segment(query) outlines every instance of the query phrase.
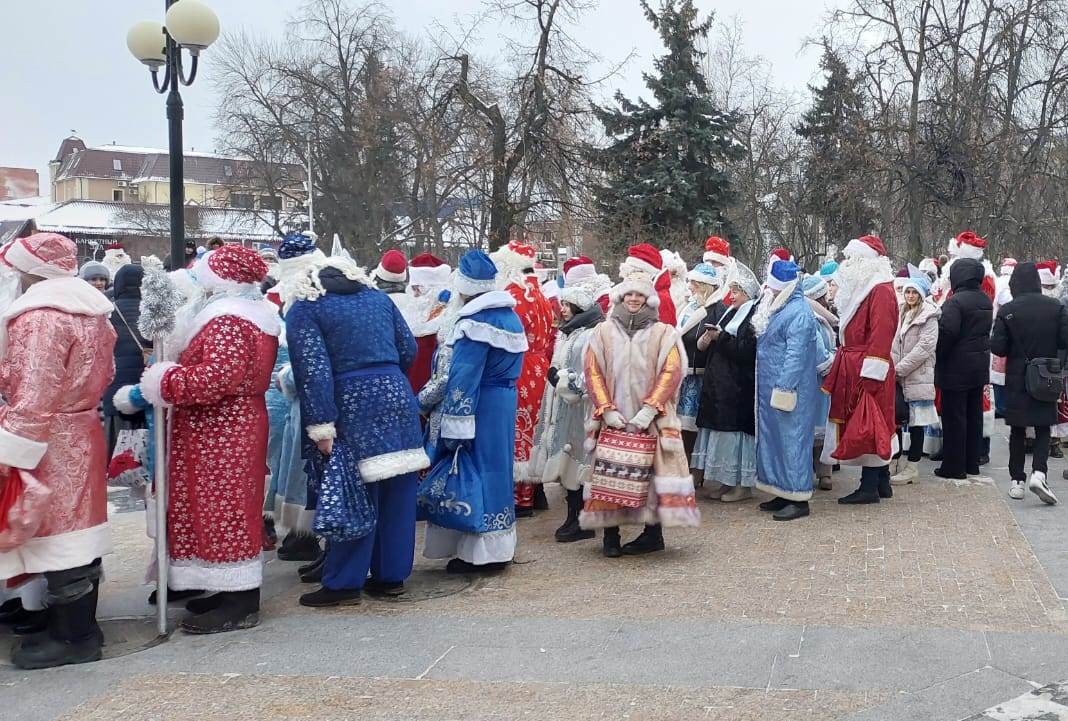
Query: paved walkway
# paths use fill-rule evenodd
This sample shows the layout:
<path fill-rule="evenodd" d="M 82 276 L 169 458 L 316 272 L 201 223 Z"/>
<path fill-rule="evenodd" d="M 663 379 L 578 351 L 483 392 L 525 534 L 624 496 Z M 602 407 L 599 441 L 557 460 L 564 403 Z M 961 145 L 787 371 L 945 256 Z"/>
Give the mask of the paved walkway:
<path fill-rule="evenodd" d="M 1062 718 L 1021 715 L 1026 703 L 1006 701 L 1068 678 L 1068 545 L 1068 505 L 1045 507 L 1033 496 L 1022 502 L 1008 500 L 1005 464 L 995 461 L 988 478 L 958 485 L 927 476 L 877 507 L 846 508 L 834 502 L 855 484 L 845 473 L 832 492 L 817 496 L 810 519 L 776 524 L 749 503 L 732 506 L 705 501 L 702 529 L 667 532 L 668 551 L 642 559 L 604 560 L 596 542 L 561 545 L 550 542 L 563 505 L 553 489 L 554 511 L 521 523 L 518 565 L 498 576 L 477 580 L 446 576 L 439 564 L 419 560 L 409 599 L 367 602 L 356 608 L 317 613 L 297 606 L 296 564 L 269 561 L 261 627 L 244 633 L 205 637 L 174 636 L 166 644 L 91 666 L 24 674 L 0 665 L 0 698 L 20 721 L 112 719 L 116 721 L 416 719 L 710 719 L 883 721 L 989 719 Z M 109 559 L 103 617 L 136 617 L 151 613 L 138 581 L 149 553 L 139 513 L 115 515 L 120 552 Z M 137 628 L 107 623 L 114 650 L 121 648 L 123 631 L 136 642 Z M 1068 502 L 1068 484 L 1060 480 L 1061 463 L 1053 464 L 1053 486 Z M 994 458 L 1005 458 L 1004 438 L 997 439 Z"/>

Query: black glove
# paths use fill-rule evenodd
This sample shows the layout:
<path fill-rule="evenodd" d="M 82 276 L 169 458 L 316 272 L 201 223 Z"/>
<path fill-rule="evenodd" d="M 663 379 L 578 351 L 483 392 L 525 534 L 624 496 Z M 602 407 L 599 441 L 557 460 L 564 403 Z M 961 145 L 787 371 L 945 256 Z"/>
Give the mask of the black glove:
<path fill-rule="evenodd" d="M 558 380 L 558 369 L 554 367 L 549 367 L 547 375 L 547 379 L 550 385 L 556 387 Z"/>

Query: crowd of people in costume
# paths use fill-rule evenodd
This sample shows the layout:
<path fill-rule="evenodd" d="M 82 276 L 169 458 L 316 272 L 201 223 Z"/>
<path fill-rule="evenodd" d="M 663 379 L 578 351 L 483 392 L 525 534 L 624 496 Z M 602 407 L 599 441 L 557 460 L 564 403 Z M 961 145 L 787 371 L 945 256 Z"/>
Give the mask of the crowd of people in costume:
<path fill-rule="evenodd" d="M 453 574 L 496 573 L 510 565 L 521 541 L 516 521 L 549 509 L 545 485 L 559 483 L 567 509 L 554 540 L 566 544 L 597 538 L 607 559 L 663 551 L 665 529 L 699 526 L 698 495 L 730 505 L 754 500 L 754 489 L 770 496 L 757 507 L 778 522 L 805 518 L 815 492 L 833 490 L 842 466 L 860 468 L 859 486 L 836 500 L 843 505 L 877 504 L 893 497 L 894 487 L 918 482 L 922 455 L 941 461 L 934 475 L 957 482 L 982 473 L 996 414 L 1010 426 L 1010 498 L 1056 503 L 1046 461 L 1068 434 L 1068 403 L 1061 363 L 1068 348 L 1068 285 L 1056 263 L 1003 261 L 998 274 L 983 257 L 987 242 L 970 231 L 952 238 L 946 255 L 895 271 L 879 237 L 861 236 L 813 273 L 805 273 L 785 247 L 772 250 L 757 273 L 735 257 L 727 240 L 712 236 L 691 268 L 681 254 L 642 243 L 631 246 L 613 278 L 586 256 L 571 257 L 551 278 L 530 245 L 515 241 L 493 252 L 468 251 L 454 269 L 434 256 L 387 251 L 370 273 L 346 254 L 324 254 L 311 233 L 290 233 L 276 253 L 223 244 L 188 251 L 167 276 L 121 261 L 77 266 L 77 248 L 68 238 L 48 233 L 17 239 L 0 249 L 0 470 L 0 619 L 17 627 L 16 666 L 38 668 L 98 660 L 104 640 L 95 616 L 103 557 L 112 550 L 107 521 L 106 485 L 139 476 L 151 507 L 153 443 L 130 447 L 130 429 L 154 428 L 167 408 L 167 598 L 186 603 L 181 628 L 193 635 L 231 631 L 258 625 L 264 551 L 275 548 L 313 588 L 298 601 L 313 608 L 360 604 L 362 596 L 402 596 L 416 556 L 416 523 L 426 521 L 421 553 Z M 155 349 L 137 316 L 168 292 L 176 300 L 173 328 Z"/>

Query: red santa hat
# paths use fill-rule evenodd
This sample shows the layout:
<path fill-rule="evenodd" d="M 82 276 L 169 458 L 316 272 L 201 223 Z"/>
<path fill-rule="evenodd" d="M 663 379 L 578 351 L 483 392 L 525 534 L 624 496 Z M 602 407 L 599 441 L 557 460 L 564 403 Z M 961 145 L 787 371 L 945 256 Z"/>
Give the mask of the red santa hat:
<path fill-rule="evenodd" d="M 563 267 L 565 286 L 570 286 L 593 277 L 597 274 L 594 262 L 588 256 L 577 256 L 568 259 L 564 262 Z"/>
<path fill-rule="evenodd" d="M 0 249 L 0 261 L 12 268 L 26 274 L 48 279 L 76 276 L 78 272 L 77 257 L 77 247 L 73 241 L 66 237 L 55 233 L 37 233 L 25 238 L 17 238 Z"/>
<path fill-rule="evenodd" d="M 1006 257 L 1001 261 L 1000 271 L 1000 275 L 1005 276 L 1011 275 L 1011 274 L 1019 262 L 1011 257 Z"/>
<path fill-rule="evenodd" d="M 843 250 L 843 254 L 847 259 L 852 258 L 860 258 L 873 259 L 886 256 L 885 246 L 879 237 L 872 235 L 866 235 L 861 238 L 850 240 Z"/>
<path fill-rule="evenodd" d="M 533 246 L 513 239 L 506 245 L 491 253 L 490 257 L 503 275 L 507 276 L 534 268 L 536 259 L 536 253 Z"/>
<path fill-rule="evenodd" d="M 206 254 L 197 262 L 194 271 L 198 284 L 206 291 L 225 290 L 235 290 L 259 284 L 267 277 L 268 267 L 256 250 L 238 245 L 230 244 Z"/>
<path fill-rule="evenodd" d="M 1056 285 L 1060 282 L 1057 273 L 1057 262 L 1053 260 L 1042 261 L 1034 265 L 1038 271 L 1041 285 L 1048 287 Z"/>
<path fill-rule="evenodd" d="M 444 261 L 429 253 L 423 253 L 414 257 L 408 265 L 409 281 L 410 285 L 416 286 L 439 287 L 448 285 L 453 269 Z"/>
<path fill-rule="evenodd" d="M 380 262 L 373 272 L 372 275 L 384 281 L 401 283 L 407 280 L 408 263 L 404 254 L 400 250 L 392 249 L 383 254 Z"/>
<path fill-rule="evenodd" d="M 703 255 L 703 261 L 710 263 L 718 263 L 722 265 L 729 265 L 732 259 L 730 245 L 726 240 L 718 236 L 711 236 L 706 240 L 705 247 L 705 251 Z"/>
<path fill-rule="evenodd" d="M 620 267 L 620 273 L 624 278 L 629 272 L 638 271 L 647 274 L 654 283 L 663 271 L 663 260 L 659 251 L 652 244 L 642 243 L 628 248 L 628 256 Z"/>
<path fill-rule="evenodd" d="M 987 241 L 980 237 L 975 232 L 969 230 L 961 233 L 954 239 L 950 243 L 949 251 L 951 256 L 970 258 L 977 260 L 982 260 L 987 246 Z"/>

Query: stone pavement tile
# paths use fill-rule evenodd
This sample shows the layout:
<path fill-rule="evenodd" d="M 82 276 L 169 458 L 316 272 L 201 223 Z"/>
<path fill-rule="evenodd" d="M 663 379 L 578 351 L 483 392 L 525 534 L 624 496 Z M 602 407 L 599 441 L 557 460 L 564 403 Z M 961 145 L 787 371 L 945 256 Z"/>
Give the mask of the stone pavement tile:
<path fill-rule="evenodd" d="M 862 689 L 915 690 L 925 688 L 983 667 L 988 663 L 988 655 L 982 634 L 948 630 L 928 630 L 922 633 L 907 629 L 843 629 L 806 627 L 803 640 L 796 652 L 778 659 L 770 687 L 834 689 Z"/>
<path fill-rule="evenodd" d="M 974 713 L 976 708 L 984 708 L 1002 699 L 1015 696 L 1029 690 L 1033 687 L 1025 681 L 992 668 L 985 667 L 914 692 L 904 692 L 894 695 L 887 703 L 849 714 L 838 721 L 956 721 L 967 718 Z"/>
<path fill-rule="evenodd" d="M 1058 679 L 1068 678 L 1068 637 L 1056 634 L 1012 633 L 1002 633 L 986 632 L 985 636 L 991 656 L 990 664 L 1002 671 L 1042 684 Z"/>
<path fill-rule="evenodd" d="M 494 721 L 529 718 L 550 721 L 586 721 L 596 719 L 625 719 L 637 721 L 825 721 L 886 701 L 885 694 L 824 691 L 771 691 L 736 688 L 687 688 L 658 685 L 494 683 L 432 680 L 400 680 L 313 676 L 264 676 L 181 674 L 149 676 L 124 682 L 69 712 L 61 721 L 339 721 Z"/>
<path fill-rule="evenodd" d="M 597 540 L 570 544 L 555 544 L 551 536 L 563 513 L 557 489 L 550 489 L 554 510 L 520 522 L 517 563 L 506 572 L 482 578 L 465 591 L 417 603 L 366 603 L 358 612 L 386 614 L 436 613 L 627 619 L 690 618 L 729 622 L 862 627 L 883 626 L 1014 631 L 1043 630 L 1068 632 L 1068 615 L 998 490 L 989 484 L 954 485 L 925 478 L 920 484 L 899 489 L 893 500 L 874 506 L 844 508 L 834 501 L 853 485 L 843 480 L 836 492 L 817 494 L 810 519 L 788 524 L 774 523 L 752 503 L 732 504 L 702 502 L 703 524 L 699 529 L 667 529 L 668 551 L 642 558 L 604 559 Z M 267 613 L 314 613 L 296 606 L 296 596 L 305 589 L 293 585 L 267 605 Z M 417 559 L 416 581 L 443 577 L 441 563 Z M 625 539 L 633 537 L 638 529 L 625 529 Z"/>

